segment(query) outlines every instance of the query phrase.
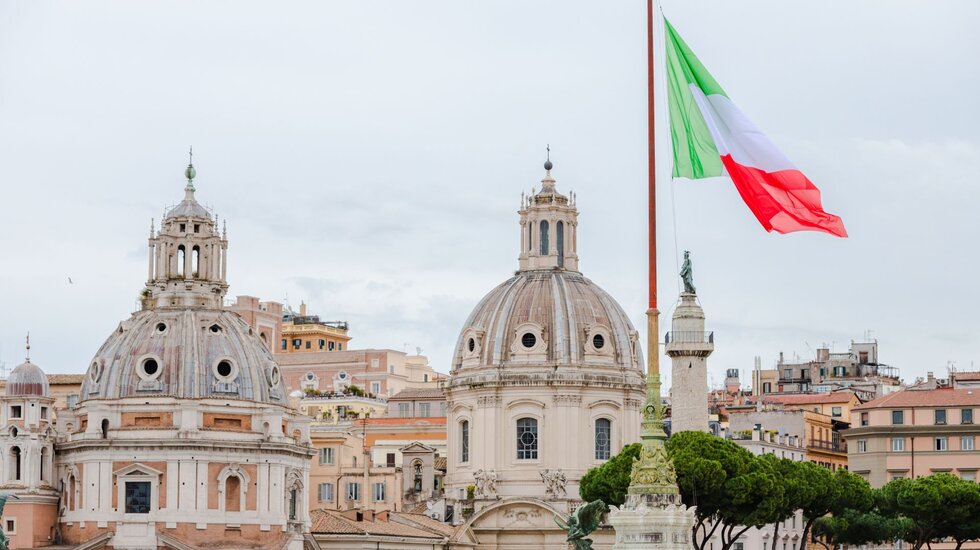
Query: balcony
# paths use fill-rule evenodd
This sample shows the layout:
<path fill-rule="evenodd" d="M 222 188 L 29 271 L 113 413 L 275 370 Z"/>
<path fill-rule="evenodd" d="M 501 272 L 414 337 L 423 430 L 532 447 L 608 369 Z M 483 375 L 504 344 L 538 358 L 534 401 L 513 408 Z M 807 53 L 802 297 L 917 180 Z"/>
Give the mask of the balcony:
<path fill-rule="evenodd" d="M 807 449 L 811 450 L 827 452 L 843 453 L 847 454 L 847 446 L 846 441 L 841 441 L 837 442 L 824 440 L 810 440 L 807 444 Z"/>
<path fill-rule="evenodd" d="M 674 343 L 679 344 L 683 343 L 706 344 L 714 344 L 713 331 L 668 331 L 665 336 L 665 344 L 669 344 Z"/>
<path fill-rule="evenodd" d="M 666 333 L 665 338 L 665 352 L 672 357 L 679 356 L 707 357 L 714 350 L 714 343 L 713 332 L 703 331 L 671 331 Z"/>

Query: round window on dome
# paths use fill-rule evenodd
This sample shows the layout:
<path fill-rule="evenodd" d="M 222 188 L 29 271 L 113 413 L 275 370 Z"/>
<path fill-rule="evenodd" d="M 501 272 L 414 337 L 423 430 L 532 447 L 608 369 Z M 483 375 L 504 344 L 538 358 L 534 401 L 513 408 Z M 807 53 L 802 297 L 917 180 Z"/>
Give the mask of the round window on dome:
<path fill-rule="evenodd" d="M 468 349 L 471 353 L 475 351 L 475 341 L 473 338 L 469 338 L 467 345 Z"/>
<path fill-rule="evenodd" d="M 281 378 L 281 373 L 277 365 L 274 364 L 269 367 L 269 378 L 270 386 L 274 387 L 280 384 Z"/>
<path fill-rule="evenodd" d="M 598 350 L 601 350 L 605 345 L 605 337 L 601 334 L 594 334 L 592 341 L 593 347 Z"/>
<path fill-rule="evenodd" d="M 98 382 L 101 376 L 101 364 L 97 361 L 92 364 L 89 372 L 90 378 L 93 382 Z"/>
<path fill-rule="evenodd" d="M 156 330 L 161 333 L 166 331 L 167 327 L 166 323 L 161 322 L 156 324 Z"/>
<path fill-rule="evenodd" d="M 521 340 L 523 346 L 528 349 L 533 348 L 537 342 L 537 338 L 532 332 L 527 332 L 522 335 Z"/>
<path fill-rule="evenodd" d="M 159 375 L 160 369 L 158 362 L 155 358 L 147 358 L 141 363 L 140 368 L 143 375 L 147 378 L 155 378 Z"/>
<path fill-rule="evenodd" d="M 218 333 L 221 332 L 221 328 L 218 324 L 214 324 L 209 327 L 210 332 L 214 333 Z"/>
<path fill-rule="evenodd" d="M 237 369 L 234 362 L 228 358 L 221 358 L 215 363 L 213 368 L 216 378 L 222 381 L 230 381 L 237 377 Z"/>

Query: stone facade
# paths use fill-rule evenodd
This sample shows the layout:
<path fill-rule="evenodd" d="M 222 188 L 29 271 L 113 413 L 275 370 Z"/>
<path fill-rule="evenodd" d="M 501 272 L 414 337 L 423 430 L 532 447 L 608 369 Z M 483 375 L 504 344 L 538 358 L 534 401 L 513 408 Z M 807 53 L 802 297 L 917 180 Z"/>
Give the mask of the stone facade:
<path fill-rule="evenodd" d="M 472 513 L 460 533 L 477 541 L 480 548 L 510 548 L 512 543 L 531 548 L 565 548 L 564 533 L 554 525 L 554 514 L 566 515 L 579 504 L 578 483 L 587 470 L 604 462 L 627 444 L 639 440 L 640 408 L 645 394 L 638 334 L 616 301 L 578 271 L 577 237 L 577 210 L 573 200 L 557 192 L 548 162 L 541 191 L 524 199 L 520 213 L 519 271 L 480 301 L 461 329 L 446 390 L 448 406 L 448 452 L 447 495 L 465 515 Z M 469 486 L 476 488 L 471 500 L 466 492 Z M 604 538 L 611 544 L 611 531 Z"/>

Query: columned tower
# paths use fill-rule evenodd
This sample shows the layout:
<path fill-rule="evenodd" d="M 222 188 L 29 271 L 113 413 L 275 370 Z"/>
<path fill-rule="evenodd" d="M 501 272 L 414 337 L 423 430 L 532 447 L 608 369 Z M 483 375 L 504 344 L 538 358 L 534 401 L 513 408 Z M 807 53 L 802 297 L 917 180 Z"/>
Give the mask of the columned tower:
<path fill-rule="evenodd" d="M 681 301 L 673 313 L 671 331 L 667 333 L 665 345 L 666 354 L 672 359 L 671 417 L 671 434 L 689 430 L 708 431 L 708 389 L 706 359 L 714 350 L 713 333 L 704 332 L 705 319 L 703 310 L 697 302 L 697 296 L 692 286 L 689 292 L 683 292 L 680 297 Z"/>

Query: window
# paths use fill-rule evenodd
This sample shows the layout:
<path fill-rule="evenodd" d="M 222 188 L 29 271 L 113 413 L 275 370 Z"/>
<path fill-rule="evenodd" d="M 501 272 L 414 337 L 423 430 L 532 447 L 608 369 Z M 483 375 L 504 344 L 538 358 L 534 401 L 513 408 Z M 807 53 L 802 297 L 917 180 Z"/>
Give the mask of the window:
<path fill-rule="evenodd" d="M 832 416 L 835 417 L 841 417 L 842 415 L 842 407 L 838 406 L 834 406 L 836 407 L 832 407 Z"/>
<path fill-rule="evenodd" d="M 318 342 L 318 349 L 322 350 L 325 346 L 325 342 L 326 343 L 324 339 L 319 339 Z"/>
<path fill-rule="evenodd" d="M 333 501 L 334 487 L 333 483 L 320 483 L 318 486 L 318 502 L 328 502 Z"/>
<path fill-rule="evenodd" d="M 439 417 L 443 417 L 447 416 L 447 402 L 442 400 L 439 404 L 439 408 L 440 412 Z"/>
<path fill-rule="evenodd" d="M 324 465 L 330 465 L 334 464 L 335 460 L 335 449 L 331 447 L 320 448 L 319 464 Z"/>
<path fill-rule="evenodd" d="M 960 474 L 961 479 L 971 481 L 976 481 L 976 471 L 961 471 Z"/>
<path fill-rule="evenodd" d="M 360 484 L 353 482 L 347 482 L 347 500 L 352 501 L 356 501 L 360 500 Z"/>
<path fill-rule="evenodd" d="M 903 479 L 905 478 L 905 474 L 901 472 L 891 473 L 891 480 Z"/>
<path fill-rule="evenodd" d="M 11 418 L 22 418 L 22 406 L 18 405 L 13 405 L 15 406 L 11 406 L 10 410 L 11 414 Z"/>
<path fill-rule="evenodd" d="M 564 267 L 564 226 L 563 222 L 559 221 L 556 225 L 556 242 L 558 257 L 558 267 Z"/>
<path fill-rule="evenodd" d="M 893 437 L 891 440 L 891 448 L 893 452 L 901 452 L 905 450 L 904 447 L 905 439 L 902 437 Z"/>
<path fill-rule="evenodd" d="M 904 424 L 904 411 L 898 410 L 894 410 L 896 411 L 892 411 L 892 425 L 899 425 Z"/>
<path fill-rule="evenodd" d="M 297 520 L 297 515 L 298 493 L 297 489 L 294 488 L 289 490 L 288 512 L 288 516 L 289 520 Z"/>
<path fill-rule="evenodd" d="M 594 455 L 596 460 L 606 460 L 610 458 L 611 450 L 611 423 L 609 419 L 601 418 L 596 420 L 595 426 L 594 449 Z"/>
<path fill-rule="evenodd" d="M 308 341 L 305 341 L 305 349 L 311 349 L 312 343 L 310 340 L 306 340 Z"/>
<path fill-rule="evenodd" d="M 6 519 L 4 525 L 4 530 L 5 534 L 10 535 L 16 535 L 16 519 Z"/>
<path fill-rule="evenodd" d="M 869 424 L 869 413 L 866 412 L 862 412 L 860 418 L 860 425 L 863 426 L 868 426 Z"/>
<path fill-rule="evenodd" d="M 935 424 L 939 425 L 942 424 L 946 424 L 947 420 L 946 409 L 935 409 L 934 414 Z"/>
<path fill-rule="evenodd" d="M 961 424 L 973 424 L 973 409 L 961 409 Z"/>
<path fill-rule="evenodd" d="M 331 341 L 328 344 L 328 351 L 332 351 L 335 350 L 335 342 Z"/>
<path fill-rule="evenodd" d="M 404 418 L 410 416 L 410 403 L 399 403 L 398 406 L 399 416 Z"/>
<path fill-rule="evenodd" d="M 595 349 L 599 350 L 603 348 L 605 343 L 605 340 L 602 334 L 595 334 L 592 340 L 592 344 Z"/>
<path fill-rule="evenodd" d="M 281 348 L 282 350 L 286 350 L 287 348 L 287 341 L 286 339 L 282 339 L 281 342 Z"/>
<path fill-rule="evenodd" d="M 387 453 L 386 456 L 386 467 L 392 467 L 392 468 L 396 466 L 396 457 L 395 453 Z"/>
<path fill-rule="evenodd" d="M 419 403 L 419 412 L 418 416 L 423 417 L 430 417 L 430 403 Z"/>
<path fill-rule="evenodd" d="M 549 229 L 549 225 L 548 221 L 540 221 L 540 255 L 548 255 L 549 251 L 548 235 Z"/>
<path fill-rule="evenodd" d="M 858 440 L 857 443 L 857 452 L 860 453 L 866 453 L 867 451 L 867 441 L 865 440 Z"/>
<path fill-rule="evenodd" d="M 43 406 L 41 407 L 40 418 L 43 419 L 47 419 L 48 417 L 48 408 Z"/>
<path fill-rule="evenodd" d="M 375 381 L 371 383 L 371 393 L 375 394 L 376 395 L 381 393 L 381 382 Z"/>
<path fill-rule="evenodd" d="M 422 488 L 423 472 L 423 467 L 421 462 L 417 461 L 413 463 L 413 490 L 417 492 L 421 492 Z"/>
<path fill-rule="evenodd" d="M 469 447 L 470 443 L 469 438 L 469 420 L 465 420 L 460 423 L 461 437 L 461 451 L 460 462 L 465 463 L 469 461 Z"/>
<path fill-rule="evenodd" d="M 342 351 L 343 349 L 343 343 L 338 343 L 337 346 L 338 351 Z"/>
<path fill-rule="evenodd" d="M 69 394 L 66 398 L 66 402 L 67 408 L 72 409 L 77 405 L 78 401 L 78 394 Z"/>
<path fill-rule="evenodd" d="M 521 460 L 528 459 L 538 459 L 538 423 L 536 419 L 530 418 L 522 418 L 517 421 L 517 459 Z"/>
<path fill-rule="evenodd" d="M 961 436 L 961 442 L 960 449 L 966 451 L 970 451 L 974 450 L 974 436 Z"/>
<path fill-rule="evenodd" d="M 423 376 L 423 380 L 424 382 L 428 382 L 429 380 L 429 376 L 428 374 L 424 374 Z"/>
<path fill-rule="evenodd" d="M 373 500 L 376 502 L 381 502 L 385 500 L 385 492 L 386 484 L 383 482 L 379 483 L 374 483 L 372 492 L 373 496 Z"/>
<path fill-rule="evenodd" d="M 792 369 L 786 368 L 788 369 L 784 369 L 784 379 L 791 379 L 792 377 Z"/>
<path fill-rule="evenodd" d="M 771 391 L 771 384 L 770 382 L 767 382 L 763 383 L 763 393 L 767 394 L 772 392 Z"/>
<path fill-rule="evenodd" d="M 937 451 L 944 451 L 948 450 L 948 438 L 944 436 L 942 437 L 936 437 L 934 440 L 934 449 Z"/>
<path fill-rule="evenodd" d="M 294 349 L 298 349 L 301 347 L 302 341 L 301 339 L 293 339 L 292 344 Z"/>
<path fill-rule="evenodd" d="M 125 513 L 132 514 L 148 514 L 150 511 L 151 485 L 150 481 L 141 481 L 137 482 L 125 482 Z"/>
<path fill-rule="evenodd" d="M 528 332 L 523 334 L 521 340 L 523 347 L 530 349 L 534 347 L 536 343 L 536 337 L 532 332 Z"/>

